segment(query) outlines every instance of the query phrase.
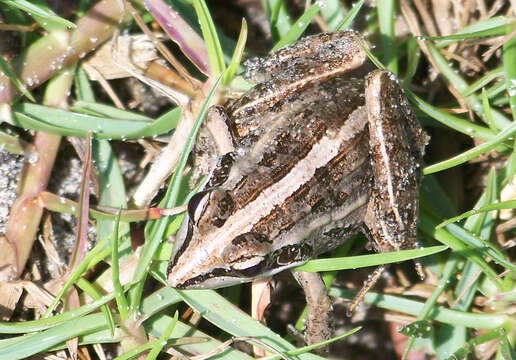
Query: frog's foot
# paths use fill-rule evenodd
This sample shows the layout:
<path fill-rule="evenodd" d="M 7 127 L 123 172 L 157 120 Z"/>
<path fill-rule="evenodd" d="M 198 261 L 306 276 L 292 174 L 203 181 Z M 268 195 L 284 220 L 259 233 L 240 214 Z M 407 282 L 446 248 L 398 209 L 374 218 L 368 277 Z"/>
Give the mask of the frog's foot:
<path fill-rule="evenodd" d="M 385 271 L 386 267 L 385 265 L 381 265 L 376 268 L 374 272 L 370 275 L 368 277 L 360 291 L 355 296 L 351 302 L 348 306 L 346 314 L 350 318 L 352 314 L 357 305 L 360 303 L 366 294 L 376 283 L 384 271 Z"/>
<path fill-rule="evenodd" d="M 355 309 L 362 300 L 368 291 L 373 288 L 376 283 L 379 279 L 383 272 L 386 270 L 387 266 L 385 265 L 381 265 L 376 268 L 372 274 L 368 276 L 367 280 L 364 283 L 362 288 L 352 300 L 347 309 L 346 315 L 350 318 Z M 419 261 L 416 261 L 415 264 L 416 271 L 421 279 L 422 281 L 425 277 L 424 271 L 422 265 Z"/>

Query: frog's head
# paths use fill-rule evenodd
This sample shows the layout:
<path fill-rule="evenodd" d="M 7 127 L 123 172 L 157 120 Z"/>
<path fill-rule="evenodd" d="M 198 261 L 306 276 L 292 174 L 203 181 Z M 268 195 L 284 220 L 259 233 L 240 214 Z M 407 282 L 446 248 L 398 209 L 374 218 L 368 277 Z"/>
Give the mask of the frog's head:
<path fill-rule="evenodd" d="M 251 281 L 260 278 L 271 276 L 289 267 L 298 265 L 306 261 L 311 251 L 307 245 L 286 245 L 277 249 L 267 235 L 251 231 L 253 224 L 249 224 L 239 212 L 246 209 L 237 209 L 229 191 L 216 189 L 196 194 L 190 201 L 188 205 L 188 215 L 177 234 L 173 252 L 167 273 L 168 283 L 171 287 L 180 288 L 218 288 Z"/>

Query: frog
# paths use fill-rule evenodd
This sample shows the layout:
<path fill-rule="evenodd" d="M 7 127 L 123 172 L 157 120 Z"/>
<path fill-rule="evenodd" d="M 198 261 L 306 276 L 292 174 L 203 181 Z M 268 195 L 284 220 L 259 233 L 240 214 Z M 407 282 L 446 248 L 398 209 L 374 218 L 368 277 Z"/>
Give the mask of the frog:
<path fill-rule="evenodd" d="M 370 70 L 366 49 L 370 45 L 355 31 L 337 31 L 308 36 L 265 57 L 247 60 L 244 78 L 256 85 L 246 93 L 222 106 L 216 105 L 209 109 L 207 118 L 223 123 L 233 150 L 219 156 L 217 162 L 200 191 L 189 200 L 187 214 L 176 237 L 167 273 L 168 284 L 177 289 L 218 288 L 243 283 L 270 276 L 302 264 L 341 245 L 357 233 L 364 233 L 376 251 L 381 253 L 417 248 L 418 189 L 421 178 L 421 168 L 427 137 L 412 111 L 406 96 L 396 77 L 386 69 Z M 384 269 L 379 267 L 361 294 L 371 287 Z"/>

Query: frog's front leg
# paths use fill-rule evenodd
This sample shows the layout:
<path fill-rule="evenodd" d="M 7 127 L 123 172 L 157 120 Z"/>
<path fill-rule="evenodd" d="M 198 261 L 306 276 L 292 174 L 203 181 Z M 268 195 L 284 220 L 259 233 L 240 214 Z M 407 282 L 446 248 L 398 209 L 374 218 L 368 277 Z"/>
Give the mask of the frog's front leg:
<path fill-rule="evenodd" d="M 218 105 L 214 105 L 216 106 L 211 106 L 208 110 L 206 122 L 206 127 L 211 134 L 217 147 L 219 155 L 223 155 L 230 152 L 234 151 L 233 136 L 231 130 L 228 124 L 229 120 L 225 111 L 223 107 Z"/>
<path fill-rule="evenodd" d="M 292 271 L 292 274 L 303 290 L 306 298 L 307 308 L 305 339 L 306 343 L 310 345 L 322 342 L 330 339 L 333 335 L 332 306 L 332 302 L 329 296 L 324 282 L 319 273 L 313 272 Z M 329 352 L 329 345 L 322 347 L 314 351 L 319 354 L 324 355 Z"/>
<path fill-rule="evenodd" d="M 209 108 L 207 114 L 206 118 L 200 130 L 196 140 L 194 153 L 197 155 L 193 158 L 193 175 L 190 179 L 189 185 L 192 189 L 202 177 L 209 175 L 216 166 L 220 157 L 228 153 L 233 152 L 234 148 L 232 135 L 228 126 L 228 119 L 222 106 L 214 105 Z"/>
<path fill-rule="evenodd" d="M 388 71 L 377 70 L 370 73 L 366 79 L 365 94 L 369 125 L 370 151 L 373 179 L 373 187 L 364 222 L 370 237 L 379 252 L 386 252 L 417 248 L 418 187 L 421 176 L 421 166 L 426 140 L 426 136 L 413 114 L 406 98 L 395 76 Z M 377 269 L 348 308 L 350 313 L 370 287 L 373 286 L 385 267 L 381 266 Z"/>

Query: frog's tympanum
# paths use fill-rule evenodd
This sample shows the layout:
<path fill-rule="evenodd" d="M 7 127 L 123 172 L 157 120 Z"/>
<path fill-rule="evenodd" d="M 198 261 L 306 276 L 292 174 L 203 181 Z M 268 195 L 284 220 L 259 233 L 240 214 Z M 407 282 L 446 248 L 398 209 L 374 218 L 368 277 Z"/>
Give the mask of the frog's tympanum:
<path fill-rule="evenodd" d="M 175 288 L 217 288 L 272 275 L 335 248 L 360 231 L 365 233 L 380 253 L 414 248 L 416 244 L 416 227 L 418 208 L 418 185 L 421 175 L 420 169 L 426 137 L 414 116 L 396 78 L 386 70 L 363 71 L 367 58 L 356 33 L 347 31 L 321 34 L 305 38 L 266 57 L 247 62 L 246 78 L 258 84 L 254 88 L 225 106 L 211 108 L 210 115 L 223 117 L 232 137 L 234 151 L 220 157 L 205 186 L 188 204 L 188 215 L 177 238 L 168 271 L 168 283 Z"/>

